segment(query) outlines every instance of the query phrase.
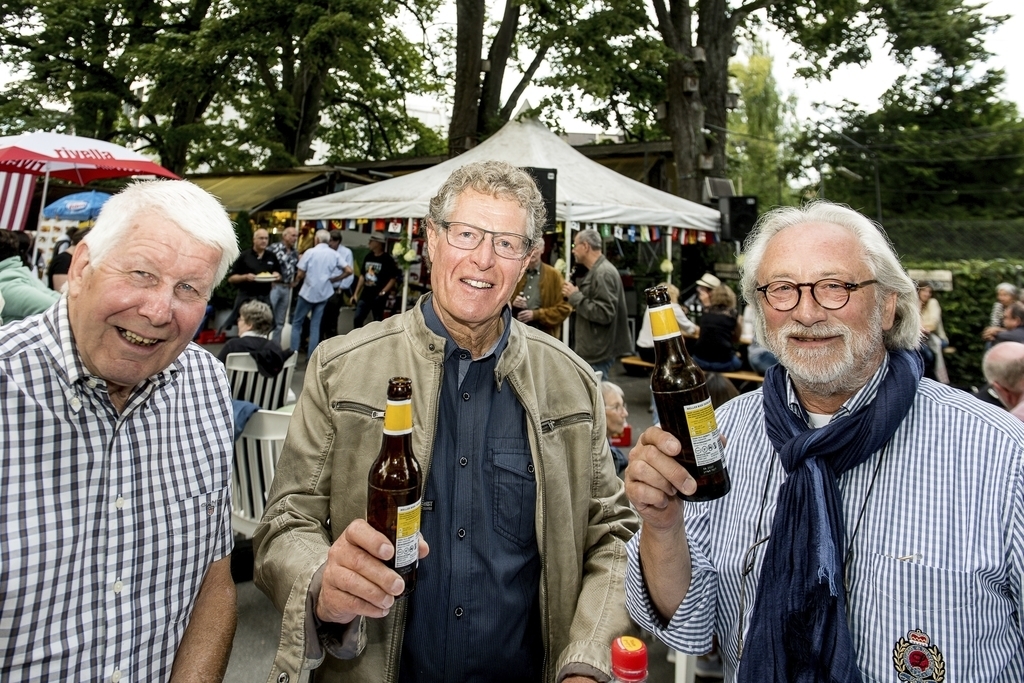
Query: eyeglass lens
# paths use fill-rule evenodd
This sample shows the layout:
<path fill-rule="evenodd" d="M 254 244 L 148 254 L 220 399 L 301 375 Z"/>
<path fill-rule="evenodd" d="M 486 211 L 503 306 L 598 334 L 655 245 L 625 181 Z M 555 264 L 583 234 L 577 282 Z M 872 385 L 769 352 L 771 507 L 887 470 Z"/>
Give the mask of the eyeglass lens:
<path fill-rule="evenodd" d="M 486 235 L 490 235 L 494 250 L 497 255 L 504 258 L 517 259 L 525 256 L 531 243 L 525 236 L 513 233 L 488 231 L 468 224 L 456 222 L 442 224 L 446 229 L 448 242 L 454 247 L 465 250 L 473 250 L 482 242 Z"/>

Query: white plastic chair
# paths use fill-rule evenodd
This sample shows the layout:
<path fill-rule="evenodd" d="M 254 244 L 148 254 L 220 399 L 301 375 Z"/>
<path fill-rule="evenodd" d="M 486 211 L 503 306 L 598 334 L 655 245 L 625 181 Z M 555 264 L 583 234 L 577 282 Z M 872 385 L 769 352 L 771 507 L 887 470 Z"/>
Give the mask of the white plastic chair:
<path fill-rule="evenodd" d="M 286 360 L 280 373 L 272 378 L 268 378 L 259 373 L 255 360 L 246 352 L 228 354 L 225 363 L 233 398 L 254 403 L 264 410 L 274 411 L 286 403 L 293 378 L 298 354 L 293 354 Z"/>
<path fill-rule="evenodd" d="M 291 415 L 282 412 L 259 410 L 250 417 L 234 446 L 234 468 L 232 484 L 232 525 L 235 532 L 251 538 L 264 511 L 270 486 L 275 474 Z"/>

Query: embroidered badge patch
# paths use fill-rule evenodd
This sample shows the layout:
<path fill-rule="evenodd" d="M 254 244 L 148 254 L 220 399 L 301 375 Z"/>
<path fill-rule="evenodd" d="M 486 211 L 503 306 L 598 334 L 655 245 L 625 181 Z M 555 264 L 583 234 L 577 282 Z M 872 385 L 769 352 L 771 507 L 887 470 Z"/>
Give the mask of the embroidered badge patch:
<path fill-rule="evenodd" d="M 946 678 L 944 657 L 938 647 L 932 644 L 929 635 L 920 630 L 910 630 L 905 638 L 901 638 L 896 642 L 893 652 L 893 663 L 899 679 L 902 683 L 924 683 L 929 682 L 942 683 Z"/>

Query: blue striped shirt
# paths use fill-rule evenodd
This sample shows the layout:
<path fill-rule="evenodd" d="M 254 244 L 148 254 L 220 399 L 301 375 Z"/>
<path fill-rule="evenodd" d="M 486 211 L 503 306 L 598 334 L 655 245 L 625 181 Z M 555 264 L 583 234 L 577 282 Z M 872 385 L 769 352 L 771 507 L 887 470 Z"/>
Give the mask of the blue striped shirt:
<path fill-rule="evenodd" d="M 846 527 L 849 623 L 863 681 L 929 680 L 944 668 L 945 681 L 1021 682 L 1024 678 L 1024 650 L 1019 616 L 1022 611 L 1021 575 L 1024 564 L 1024 499 L 1021 468 L 1024 457 L 1024 425 L 1010 415 L 957 390 L 923 378 L 909 414 L 885 447 L 839 479 Z M 786 475 L 766 434 L 761 390 L 735 398 L 716 412 L 728 444 L 724 452 L 732 480 L 732 493 L 712 503 L 686 504 L 686 529 L 694 575 L 686 597 L 665 629 L 654 611 L 640 573 L 638 555 L 639 532 L 628 545 L 627 605 L 636 622 L 679 651 L 696 654 L 710 650 L 712 634 L 717 632 L 727 680 L 735 680 L 740 625 L 742 569 L 748 549 L 770 533 L 777 492 Z M 755 563 L 743 586 L 743 629 L 748 629 L 767 543 L 752 551 Z M 854 411 L 873 400 L 887 367 L 887 361 L 866 385 L 845 404 L 833 419 Z M 807 416 L 789 383 L 789 407 L 806 420 Z"/>

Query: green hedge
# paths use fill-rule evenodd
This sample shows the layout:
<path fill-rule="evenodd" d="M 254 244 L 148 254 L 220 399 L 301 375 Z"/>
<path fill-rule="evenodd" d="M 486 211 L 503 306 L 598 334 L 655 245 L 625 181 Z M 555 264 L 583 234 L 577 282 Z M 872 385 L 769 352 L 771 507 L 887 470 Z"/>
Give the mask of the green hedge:
<path fill-rule="evenodd" d="M 1019 285 L 1024 272 L 1024 260 L 996 259 L 992 260 L 922 261 L 905 259 L 902 264 L 909 269 L 945 269 L 953 272 L 953 290 L 948 292 L 936 292 L 936 297 L 940 302 L 944 327 L 952 347 L 956 348 L 956 353 L 945 356 L 952 384 L 963 387 L 978 386 L 984 383 L 981 365 L 984 348 L 981 332 L 988 325 L 992 306 L 995 301 L 995 287 L 1003 281 Z"/>

